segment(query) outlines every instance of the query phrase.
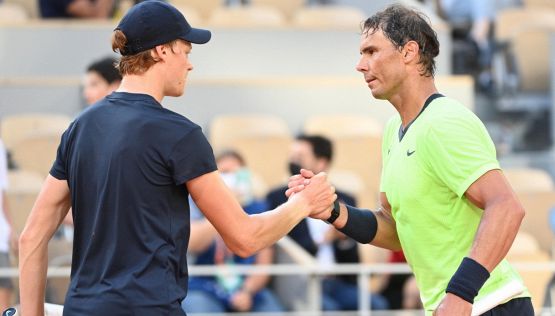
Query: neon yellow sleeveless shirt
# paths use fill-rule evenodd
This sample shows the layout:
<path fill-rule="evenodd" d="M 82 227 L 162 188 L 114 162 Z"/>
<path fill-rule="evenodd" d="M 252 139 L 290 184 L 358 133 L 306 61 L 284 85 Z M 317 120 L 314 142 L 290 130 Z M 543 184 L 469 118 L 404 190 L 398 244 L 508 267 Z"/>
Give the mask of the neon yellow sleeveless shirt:
<path fill-rule="evenodd" d="M 469 186 L 489 170 L 500 169 L 497 159 L 494 145 L 482 122 L 468 109 L 452 99 L 440 97 L 432 101 L 407 130 L 401 141 L 399 139 L 400 116 L 396 115 L 388 123 L 384 132 L 382 147 L 383 166 L 380 188 L 385 193 L 390 204 L 401 244 L 407 260 L 415 275 L 426 314 L 430 315 L 443 298 L 447 285 L 463 258 L 469 254 L 483 211 L 472 204 L 464 195 Z M 513 280 L 522 281 L 518 273 L 504 259 L 495 269 L 476 297 L 475 302 Z M 518 297 L 530 296 L 527 291 Z"/>

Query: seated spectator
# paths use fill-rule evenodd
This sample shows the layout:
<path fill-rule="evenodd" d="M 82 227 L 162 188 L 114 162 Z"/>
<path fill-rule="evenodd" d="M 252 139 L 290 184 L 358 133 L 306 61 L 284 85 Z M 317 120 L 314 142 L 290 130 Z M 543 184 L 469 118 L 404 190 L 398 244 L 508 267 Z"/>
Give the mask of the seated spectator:
<path fill-rule="evenodd" d="M 39 5 L 41 17 L 46 18 L 87 18 L 106 19 L 112 16 L 116 1 L 114 0 L 39 0 Z"/>
<path fill-rule="evenodd" d="M 86 101 L 87 105 L 91 105 L 102 99 L 106 96 L 110 94 L 118 88 L 122 79 L 120 72 L 114 65 L 117 61 L 114 57 L 107 57 L 102 59 L 101 59 L 94 62 L 88 66 L 84 79 L 83 95 Z"/>
<path fill-rule="evenodd" d="M 446 20 L 452 27 L 453 45 L 454 50 L 453 55 L 454 73 L 469 73 L 476 76 L 477 83 L 481 89 L 490 89 L 492 84 L 491 66 L 493 55 L 493 23 L 495 11 L 495 2 L 492 0 L 471 0 L 467 1 L 445 0 L 435 0 L 438 14 Z M 476 65 L 469 64 L 470 61 L 477 61 Z"/>
<path fill-rule="evenodd" d="M 267 287 L 270 280 L 270 275 L 260 274 L 243 276 L 231 273 L 222 267 L 221 273 L 216 276 L 194 276 L 189 278 L 189 284 L 188 295 L 182 303 L 182 307 L 187 314 L 198 313 L 252 312 L 276 312 L 283 311 L 283 307 L 271 290 Z M 221 238 L 207 220 L 201 218 L 201 213 L 191 200 L 191 237 L 189 243 L 189 249 L 196 257 L 195 264 L 229 266 L 238 265 L 273 264 L 273 248 L 265 248 L 255 255 L 247 258 L 242 258 L 232 253 L 226 246 Z M 256 200 L 252 193 L 252 185 L 250 173 L 240 155 L 232 150 L 218 156 L 216 160 L 219 170 L 224 181 L 236 195 L 238 200 L 248 214 L 256 214 L 267 210 L 266 203 Z"/>
<path fill-rule="evenodd" d="M 319 264 L 342 263 L 360 263 L 357 242 L 345 236 L 323 221 L 307 218 L 299 223 L 288 235 L 308 252 L 316 257 Z M 330 140 L 321 136 L 299 135 L 290 148 L 289 168 L 292 175 L 300 173 L 301 168 L 307 169 L 316 173 L 328 171 L 332 160 L 332 144 Z M 358 288 L 356 275 L 329 275 L 323 279 L 322 308 L 327 311 L 338 310 L 358 310 Z M 266 197 L 270 208 L 276 207 L 286 201 L 285 192 L 288 186 L 284 185 L 271 191 Z M 388 309 L 387 301 L 380 295 L 374 293 L 371 297 L 371 309 Z M 356 205 L 355 198 L 337 189 L 338 200 L 350 205 Z"/>
<path fill-rule="evenodd" d="M 386 275 L 383 288 L 380 292 L 387 300 L 389 304 L 389 308 L 393 310 L 406 309 L 422 309 L 422 304 L 420 299 L 420 295 L 413 273 L 407 274 L 398 274 Z M 389 263 L 407 263 L 403 251 L 395 251 L 390 254 Z"/>

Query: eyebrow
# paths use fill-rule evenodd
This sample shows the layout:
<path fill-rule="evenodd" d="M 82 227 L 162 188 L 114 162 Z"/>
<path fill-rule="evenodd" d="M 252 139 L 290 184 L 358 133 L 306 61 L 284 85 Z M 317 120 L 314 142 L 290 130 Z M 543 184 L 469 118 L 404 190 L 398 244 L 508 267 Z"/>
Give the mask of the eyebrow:
<path fill-rule="evenodd" d="M 376 47 L 372 45 L 368 45 L 370 46 L 367 46 L 360 50 L 360 54 L 368 53 L 372 51 L 376 50 Z"/>

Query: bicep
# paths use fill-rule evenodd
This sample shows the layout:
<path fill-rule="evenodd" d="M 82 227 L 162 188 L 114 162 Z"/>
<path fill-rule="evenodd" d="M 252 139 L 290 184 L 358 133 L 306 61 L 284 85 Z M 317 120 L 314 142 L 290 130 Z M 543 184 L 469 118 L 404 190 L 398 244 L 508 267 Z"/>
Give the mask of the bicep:
<path fill-rule="evenodd" d="M 195 203 L 205 216 L 225 240 L 225 236 L 232 234 L 234 230 L 241 227 L 240 223 L 248 216 L 243 210 L 233 194 L 228 188 L 222 180 L 218 172 L 214 171 L 203 175 L 188 181 L 186 184 L 188 190 Z"/>
<path fill-rule="evenodd" d="M 490 204 L 500 200 L 504 200 L 509 198 L 516 199 L 516 195 L 509 184 L 501 170 L 495 169 L 487 172 L 480 177 L 473 183 L 469 187 L 465 193 L 465 195 L 469 201 L 479 208 L 484 209 Z"/>
<path fill-rule="evenodd" d="M 66 180 L 59 180 L 49 175 L 48 175 L 30 214 L 27 220 L 24 231 L 32 231 L 37 232 L 41 235 L 51 237 L 54 233 L 67 214 L 71 203 L 70 192 Z"/>

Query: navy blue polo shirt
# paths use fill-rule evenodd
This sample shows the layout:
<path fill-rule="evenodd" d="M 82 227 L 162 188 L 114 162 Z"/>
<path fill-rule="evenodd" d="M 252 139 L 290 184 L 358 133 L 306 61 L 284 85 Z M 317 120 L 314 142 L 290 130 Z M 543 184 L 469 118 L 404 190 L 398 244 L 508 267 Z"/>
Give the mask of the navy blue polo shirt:
<path fill-rule="evenodd" d="M 86 315 L 185 315 L 179 303 L 186 296 L 188 279 L 186 256 L 190 231 L 188 193 L 185 182 L 217 169 L 212 150 L 199 126 L 182 116 L 164 108 L 149 95 L 116 92 L 84 111 L 69 127 L 62 137 L 56 160 L 50 172 L 54 178 L 67 180 L 71 193 L 75 229 L 71 280 L 65 303 L 64 314 L 73 316 Z"/>

